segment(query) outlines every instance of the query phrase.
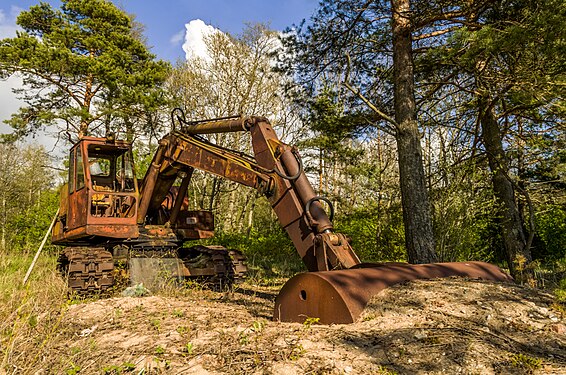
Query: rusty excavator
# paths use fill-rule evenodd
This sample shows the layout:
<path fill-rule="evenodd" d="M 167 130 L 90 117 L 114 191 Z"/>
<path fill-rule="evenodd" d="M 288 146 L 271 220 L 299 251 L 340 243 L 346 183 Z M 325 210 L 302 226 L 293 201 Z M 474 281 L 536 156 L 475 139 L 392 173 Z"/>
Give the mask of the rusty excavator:
<path fill-rule="evenodd" d="M 281 225 L 288 234 L 308 271 L 293 277 L 284 285 L 276 299 L 274 314 L 275 320 L 303 322 L 307 317 L 319 318 L 320 323 L 350 323 L 356 321 L 371 297 L 391 285 L 415 279 L 461 276 L 496 281 L 511 281 L 510 277 L 496 266 L 482 262 L 440 263 L 415 265 L 400 263 L 362 263 L 344 234 L 335 232 L 332 224 L 333 208 L 329 200 L 316 194 L 305 174 L 297 149 L 280 141 L 269 121 L 262 117 L 231 117 L 201 121 L 187 122 L 181 110 L 177 109 L 172 114 L 174 129 L 161 140 L 143 180 L 137 181 L 134 171 L 131 144 L 109 136 L 105 138 L 83 137 L 70 149 L 68 185 L 62 189 L 59 214 L 52 232 L 52 243 L 64 246 L 59 257 L 59 268 L 67 278 L 69 290 L 79 293 L 101 292 L 114 286 L 115 264 L 121 262 L 131 269 L 141 268 L 141 272 L 151 272 L 156 260 L 169 262 L 171 274 L 178 277 L 206 279 L 220 285 L 227 285 L 242 278 L 247 270 L 242 253 L 217 246 L 182 246 L 187 241 L 213 237 L 214 221 L 211 211 L 189 211 L 186 195 L 195 168 L 255 189 L 268 199 Z M 250 132 L 254 156 L 250 156 L 212 143 L 201 135 L 227 132 Z M 173 186 L 179 177 L 181 186 Z"/>

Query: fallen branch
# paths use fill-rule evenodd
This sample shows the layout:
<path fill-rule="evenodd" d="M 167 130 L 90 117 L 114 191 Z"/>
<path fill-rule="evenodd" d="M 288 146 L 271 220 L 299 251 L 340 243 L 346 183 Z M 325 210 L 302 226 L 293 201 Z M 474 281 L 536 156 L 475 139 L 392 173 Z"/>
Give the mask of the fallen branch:
<path fill-rule="evenodd" d="M 54 217 L 48 230 L 47 231 L 39 248 L 35 255 L 35 256 L 23 280 L 23 285 L 25 285 L 33 269 L 42 250 L 53 227 L 54 226 L 60 211 L 59 208 L 54 216 Z"/>

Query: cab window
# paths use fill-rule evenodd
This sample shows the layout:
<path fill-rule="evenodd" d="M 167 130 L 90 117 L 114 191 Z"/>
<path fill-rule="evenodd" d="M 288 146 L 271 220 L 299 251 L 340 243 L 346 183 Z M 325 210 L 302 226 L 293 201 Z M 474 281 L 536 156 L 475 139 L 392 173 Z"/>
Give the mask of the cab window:
<path fill-rule="evenodd" d="M 89 172 L 93 190 L 97 191 L 120 192 L 131 192 L 135 191 L 135 179 L 131 153 L 127 148 L 109 147 L 105 145 L 93 144 L 88 146 L 88 152 Z"/>
<path fill-rule="evenodd" d="M 120 191 L 127 192 L 131 192 L 135 190 L 135 178 L 134 173 L 131 152 L 125 152 L 117 157 L 117 167 L 119 187 Z"/>
<path fill-rule="evenodd" d="M 74 157 L 75 152 L 74 148 L 70 153 L 69 158 L 69 167 L 68 165 L 69 170 L 68 181 L 68 185 L 69 193 L 73 193 L 74 191 L 75 186 L 74 181 L 75 183 L 74 173 L 75 167 L 74 169 L 75 163 Z"/>
<path fill-rule="evenodd" d="M 84 187 L 85 185 L 84 173 L 84 169 L 81 149 L 77 147 L 76 152 L 76 190 L 78 190 Z"/>
<path fill-rule="evenodd" d="M 111 163 L 110 159 L 106 158 L 98 157 L 89 157 L 89 168 L 91 176 L 95 176 L 106 177 L 110 176 L 111 170 Z"/>

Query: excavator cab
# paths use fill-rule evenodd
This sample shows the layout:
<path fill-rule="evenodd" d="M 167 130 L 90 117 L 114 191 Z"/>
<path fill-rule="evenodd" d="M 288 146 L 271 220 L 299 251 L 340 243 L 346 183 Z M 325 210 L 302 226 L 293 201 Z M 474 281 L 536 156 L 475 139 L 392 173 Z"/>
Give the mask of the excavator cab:
<path fill-rule="evenodd" d="M 88 236 L 102 240 L 110 238 L 128 238 L 137 237 L 138 231 L 136 219 L 139 196 L 137 182 L 135 177 L 131 147 L 129 143 L 122 141 L 116 141 L 111 137 L 105 138 L 84 137 L 73 146 L 69 155 L 69 172 L 67 188 L 62 189 L 61 206 L 59 218 L 53 233 L 53 243 L 62 244 Z"/>

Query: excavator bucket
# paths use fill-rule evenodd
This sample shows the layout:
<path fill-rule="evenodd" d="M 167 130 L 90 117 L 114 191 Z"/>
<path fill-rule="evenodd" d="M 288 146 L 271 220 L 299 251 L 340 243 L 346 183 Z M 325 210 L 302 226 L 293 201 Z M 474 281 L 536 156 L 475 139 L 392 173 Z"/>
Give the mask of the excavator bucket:
<path fill-rule="evenodd" d="M 350 269 L 302 273 L 293 277 L 284 285 L 276 299 L 274 319 L 278 321 L 291 322 L 303 322 L 308 318 L 318 318 L 321 324 L 340 324 L 356 322 L 370 299 L 384 289 L 393 285 L 416 279 L 428 279 L 443 278 L 455 276 L 499 282 L 510 282 L 514 280 L 497 266 L 484 262 L 456 262 L 452 263 L 412 264 L 397 263 L 362 264 Z"/>

